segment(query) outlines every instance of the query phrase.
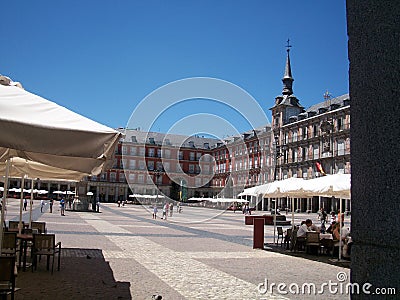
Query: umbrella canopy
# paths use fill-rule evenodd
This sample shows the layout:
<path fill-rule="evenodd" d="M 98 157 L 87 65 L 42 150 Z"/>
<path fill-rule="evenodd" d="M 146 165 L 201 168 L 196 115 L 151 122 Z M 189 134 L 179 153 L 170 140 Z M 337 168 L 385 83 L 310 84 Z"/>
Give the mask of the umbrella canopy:
<path fill-rule="evenodd" d="M 46 165 L 90 174 L 97 175 L 103 170 L 109 168 L 112 162 L 115 147 L 121 137 L 121 133 L 89 119 L 67 109 L 41 97 L 26 91 L 16 86 L 6 86 L 0 84 L 0 161 L 5 161 L 12 157 L 20 157 Z"/>
<path fill-rule="evenodd" d="M 12 157 L 10 161 L 9 177 L 18 177 L 20 178 L 27 174 L 31 178 L 39 178 L 42 180 L 64 180 L 79 181 L 85 176 L 89 174 L 83 173 L 77 171 L 65 170 L 65 169 L 48 166 L 43 164 L 28 160 L 17 157 Z M 0 163 L 0 174 L 5 174 L 6 163 Z"/>
<path fill-rule="evenodd" d="M 304 181 L 303 187 L 295 192 L 300 196 L 304 197 L 309 196 L 319 196 L 345 198 L 350 198 L 351 184 L 351 174 L 335 174 L 331 175 L 328 175 L 321 177 Z"/>

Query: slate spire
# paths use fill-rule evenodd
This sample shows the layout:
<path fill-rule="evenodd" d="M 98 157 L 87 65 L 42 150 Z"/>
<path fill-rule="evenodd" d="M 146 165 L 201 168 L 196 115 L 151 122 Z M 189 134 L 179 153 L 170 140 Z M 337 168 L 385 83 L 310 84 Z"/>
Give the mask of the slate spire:
<path fill-rule="evenodd" d="M 282 95 L 291 95 L 293 94 L 292 85 L 294 80 L 292 77 L 291 67 L 290 62 L 290 56 L 289 54 L 291 45 L 289 44 L 289 40 L 288 38 L 287 45 L 287 56 L 285 68 L 285 73 L 283 79 L 282 78 L 283 86 Z"/>

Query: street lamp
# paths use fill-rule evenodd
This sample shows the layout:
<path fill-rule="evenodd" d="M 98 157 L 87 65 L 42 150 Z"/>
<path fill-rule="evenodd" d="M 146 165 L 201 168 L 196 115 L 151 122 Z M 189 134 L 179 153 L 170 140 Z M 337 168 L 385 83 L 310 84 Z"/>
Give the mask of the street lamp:
<path fill-rule="evenodd" d="M 156 188 L 157 192 L 156 197 L 156 205 L 158 202 L 159 192 L 158 185 L 160 176 L 162 176 L 163 172 L 163 170 L 158 169 L 154 171 L 154 172 L 156 179 Z"/>
<path fill-rule="evenodd" d="M 274 225 L 273 244 L 275 244 L 276 227 L 276 212 L 277 214 L 276 207 L 276 200 L 272 200 L 272 201 L 274 204 L 273 213 L 274 211 Z"/>

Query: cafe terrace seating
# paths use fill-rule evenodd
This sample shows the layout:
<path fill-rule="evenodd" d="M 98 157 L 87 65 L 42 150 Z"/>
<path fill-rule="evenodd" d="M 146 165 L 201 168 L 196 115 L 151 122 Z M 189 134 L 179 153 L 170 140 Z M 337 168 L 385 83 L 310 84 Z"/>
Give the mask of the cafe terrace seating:
<path fill-rule="evenodd" d="M 317 248 L 317 254 L 321 253 L 320 252 L 321 245 L 320 244 L 320 233 L 318 232 L 307 232 L 306 235 L 306 239 L 305 243 L 306 253 L 308 253 L 310 252 L 310 248 L 315 247 Z"/>
<path fill-rule="evenodd" d="M 277 228 L 277 239 L 276 243 L 278 244 L 279 238 L 281 238 L 281 246 L 282 246 L 284 238 L 284 236 L 283 227 L 279 226 Z"/>
<path fill-rule="evenodd" d="M 31 229 L 36 230 L 37 230 L 38 233 L 47 233 L 46 227 L 46 223 L 44 222 L 38 222 L 34 221 L 32 222 L 31 223 Z"/>
<path fill-rule="evenodd" d="M 61 247 L 61 242 L 55 243 L 55 234 L 33 234 L 32 255 L 32 273 L 36 269 L 38 264 L 38 255 L 39 257 L 39 261 L 42 255 L 47 256 L 47 270 L 49 270 L 50 257 L 52 257 L 52 267 L 51 272 L 53 275 L 54 264 L 54 260 L 57 253 L 58 255 L 58 263 L 57 270 L 60 271 Z"/>
<path fill-rule="evenodd" d="M 17 233 L 15 232 L 3 232 L 3 238 L 2 245 L 1 254 L 7 256 L 16 256 L 17 248 L 18 248 L 17 243 Z"/>
<path fill-rule="evenodd" d="M 15 256 L 0 256 L 0 295 L 2 299 L 7 299 L 7 295 L 10 294 L 11 296 L 11 300 L 13 300 L 14 299 L 15 287 L 16 267 L 15 269 Z"/>

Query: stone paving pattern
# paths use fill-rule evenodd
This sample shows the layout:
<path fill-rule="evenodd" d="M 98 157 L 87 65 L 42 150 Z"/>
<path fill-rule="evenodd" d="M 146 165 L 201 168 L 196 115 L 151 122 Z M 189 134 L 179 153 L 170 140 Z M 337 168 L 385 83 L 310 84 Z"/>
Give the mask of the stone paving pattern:
<path fill-rule="evenodd" d="M 160 219 L 152 220 L 151 211 L 141 206 L 128 205 L 119 207 L 115 204 L 101 204 L 100 213 L 66 211 L 65 216 L 61 216 L 57 206 L 53 206 L 53 213 L 49 213 L 47 205 L 44 213 L 40 213 L 39 202 L 34 202 L 33 219 L 47 222 L 48 233 L 56 233 L 56 241 L 61 241 L 63 248 L 61 264 L 61 271 L 54 271 L 54 276 L 45 269 L 45 258 L 35 272 L 18 272 L 16 299 L 151 299 L 153 294 L 160 294 L 165 299 L 342 299 L 349 299 L 349 295 L 337 294 L 329 294 L 327 289 L 323 295 L 281 295 L 275 291 L 273 295 L 260 293 L 258 286 L 267 279 L 269 283 L 303 284 L 305 282 L 319 285 L 329 281 L 338 282 L 336 275 L 342 271 L 349 278 L 349 269 L 343 267 L 269 251 L 252 249 L 253 226 L 245 226 L 243 213 L 224 212 L 205 208 L 183 207 L 183 214 L 176 213 L 166 221 Z M 19 216 L 19 201 L 10 199 L 8 207 L 6 220 L 17 220 Z M 267 242 L 272 242 L 273 226 L 266 226 L 265 238 Z M 296 214 L 296 222 L 311 216 L 316 222 L 316 215 Z M 22 215 L 25 221 L 29 220 L 29 210 Z"/>

